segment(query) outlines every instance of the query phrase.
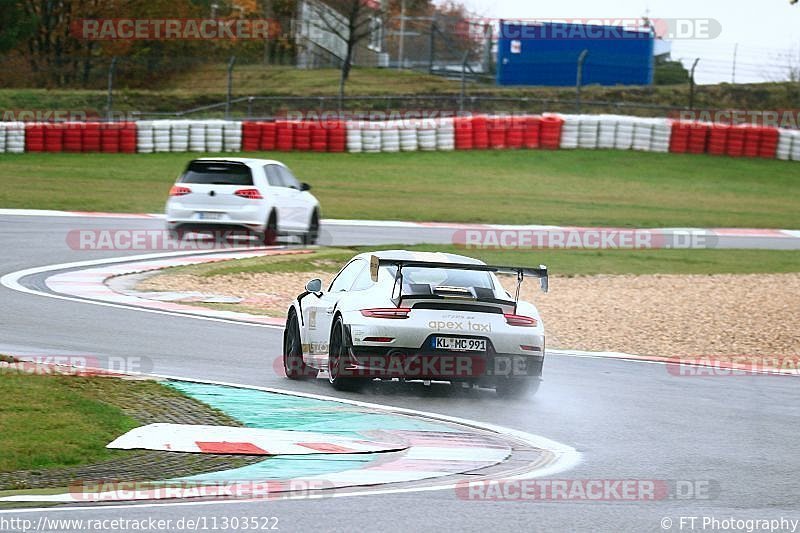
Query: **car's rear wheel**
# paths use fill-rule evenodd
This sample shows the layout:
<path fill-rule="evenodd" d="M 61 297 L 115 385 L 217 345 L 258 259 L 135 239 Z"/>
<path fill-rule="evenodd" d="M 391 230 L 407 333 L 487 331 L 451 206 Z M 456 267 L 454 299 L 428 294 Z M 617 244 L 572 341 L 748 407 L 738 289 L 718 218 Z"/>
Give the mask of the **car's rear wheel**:
<path fill-rule="evenodd" d="M 318 374 L 317 370 L 305 364 L 302 354 L 302 344 L 297 316 L 294 311 L 290 311 L 287 320 L 286 327 L 284 333 L 283 356 L 283 364 L 287 378 L 295 380 L 311 378 L 316 378 Z"/>
<path fill-rule="evenodd" d="M 525 396 L 532 396 L 538 391 L 540 380 L 535 378 L 504 378 L 497 381 L 495 389 L 498 396 L 502 398 L 517 398 Z"/>
<path fill-rule="evenodd" d="M 319 236 L 319 230 L 320 226 L 319 215 L 318 211 L 315 210 L 310 221 L 308 231 L 304 234 L 302 239 L 304 245 L 312 245 L 317 243 Z"/>
<path fill-rule="evenodd" d="M 350 344 L 346 329 L 341 317 L 337 317 L 334 322 L 331 331 L 329 346 L 329 356 L 328 367 L 329 381 L 334 389 L 342 391 L 354 391 L 359 389 L 363 385 L 363 381 L 352 377 L 348 377 L 346 369 Z"/>
<path fill-rule="evenodd" d="M 277 242 L 278 232 L 277 217 L 275 212 L 271 211 L 266 224 L 265 229 L 263 233 L 262 240 L 263 244 L 268 246 L 273 245 Z"/>

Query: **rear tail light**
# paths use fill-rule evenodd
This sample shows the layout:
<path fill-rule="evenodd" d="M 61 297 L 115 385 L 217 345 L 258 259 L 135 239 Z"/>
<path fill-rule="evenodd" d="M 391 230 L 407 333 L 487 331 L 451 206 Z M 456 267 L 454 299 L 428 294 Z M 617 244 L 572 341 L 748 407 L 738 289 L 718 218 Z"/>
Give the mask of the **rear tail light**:
<path fill-rule="evenodd" d="M 170 189 L 169 196 L 181 196 L 186 195 L 191 193 L 191 189 L 187 187 L 179 186 L 175 185 Z"/>
<path fill-rule="evenodd" d="M 375 308 L 371 309 L 365 309 L 361 310 L 361 314 L 366 317 L 374 318 L 395 319 L 406 319 L 411 311 L 411 308 Z"/>
<path fill-rule="evenodd" d="M 233 193 L 237 196 L 253 200 L 258 199 L 262 199 L 263 197 L 258 189 L 252 188 L 246 189 L 240 189 Z"/>
<path fill-rule="evenodd" d="M 395 339 L 391 337 L 366 337 L 362 340 L 365 342 L 386 343 L 391 343 Z"/>
<path fill-rule="evenodd" d="M 504 314 L 507 324 L 512 326 L 527 327 L 535 327 L 538 325 L 538 321 L 534 318 L 520 315 L 512 314 Z"/>

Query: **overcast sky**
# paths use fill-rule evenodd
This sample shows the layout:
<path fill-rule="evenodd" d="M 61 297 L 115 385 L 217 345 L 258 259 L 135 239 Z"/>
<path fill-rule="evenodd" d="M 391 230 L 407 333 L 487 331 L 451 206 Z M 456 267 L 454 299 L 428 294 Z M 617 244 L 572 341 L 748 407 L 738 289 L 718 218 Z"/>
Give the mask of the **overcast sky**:
<path fill-rule="evenodd" d="M 738 43 L 736 82 L 769 81 L 786 77 L 785 72 L 789 65 L 800 66 L 800 3 L 793 6 L 786 0 L 618 0 L 612 2 L 599 0 L 563 0 L 559 2 L 528 0 L 460 0 L 475 14 L 491 18 L 596 18 L 607 19 L 640 17 L 648 13 L 651 18 L 684 19 L 710 18 L 719 22 L 722 31 L 719 36 L 712 39 L 691 39 L 673 40 L 672 57 L 690 65 L 694 58 L 701 57 L 696 76 L 698 83 L 730 82 L 732 78 L 734 47 Z"/>

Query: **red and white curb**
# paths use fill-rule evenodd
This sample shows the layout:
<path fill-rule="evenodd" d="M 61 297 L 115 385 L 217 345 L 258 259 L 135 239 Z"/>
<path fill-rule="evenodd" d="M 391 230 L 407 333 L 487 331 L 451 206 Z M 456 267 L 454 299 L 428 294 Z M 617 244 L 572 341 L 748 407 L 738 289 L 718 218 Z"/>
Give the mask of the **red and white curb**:
<path fill-rule="evenodd" d="M 294 391 L 160 375 L 138 375 L 144 377 L 218 385 L 332 402 L 370 410 L 374 412 L 413 417 L 449 425 L 453 431 L 401 430 L 373 430 L 369 434 L 384 437 L 384 441 L 402 442 L 401 451 L 387 453 L 385 458 L 370 462 L 366 467 L 294 479 L 236 482 L 222 486 L 211 481 L 203 484 L 204 490 L 198 490 L 198 483 L 187 483 L 187 491 L 172 487 L 165 490 L 154 488 L 115 491 L 54 494 L 24 494 L 0 497 L 0 502 L 65 503 L 115 502 L 145 500 L 196 498 L 209 495 L 216 486 L 222 493 L 233 490 L 237 496 L 236 500 L 219 501 L 213 503 L 238 503 L 276 497 L 276 493 L 284 493 L 280 497 L 286 499 L 340 497 L 375 494 L 393 494 L 455 489 L 460 485 L 452 479 L 438 481 L 434 479 L 466 473 L 500 464 L 510 456 L 514 447 L 524 445 L 539 451 L 539 456 L 524 465 L 516 464 L 512 471 L 481 475 L 475 471 L 473 479 L 496 479 L 519 480 L 549 476 L 574 468 L 581 460 L 581 454 L 574 448 L 537 435 L 492 424 L 428 412 Z M 312 494 L 292 495 L 292 486 L 315 487 L 340 490 L 316 495 Z M 382 487 L 386 484 L 427 480 L 427 484 L 410 487 Z M 171 505 L 207 504 L 212 502 L 180 502 Z M 259 493 L 265 486 L 270 490 L 267 494 Z M 326 443 L 332 435 L 322 435 Z M 305 436 L 300 432 L 286 431 L 300 436 Z M 24 512 L 24 509 L 0 512 Z"/>

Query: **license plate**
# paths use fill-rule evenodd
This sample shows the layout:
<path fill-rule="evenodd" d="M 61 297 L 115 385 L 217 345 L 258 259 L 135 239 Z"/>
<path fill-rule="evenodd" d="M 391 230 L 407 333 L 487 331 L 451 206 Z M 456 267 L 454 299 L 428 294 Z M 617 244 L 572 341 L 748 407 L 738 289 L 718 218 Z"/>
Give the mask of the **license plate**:
<path fill-rule="evenodd" d="M 201 220 L 218 220 L 222 218 L 222 213 L 214 212 L 197 212 L 197 218 Z"/>
<path fill-rule="evenodd" d="M 453 337 L 433 337 L 433 347 L 438 350 L 457 351 L 486 351 L 486 339 L 480 339 Z"/>

